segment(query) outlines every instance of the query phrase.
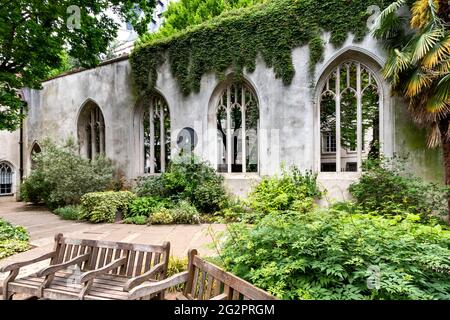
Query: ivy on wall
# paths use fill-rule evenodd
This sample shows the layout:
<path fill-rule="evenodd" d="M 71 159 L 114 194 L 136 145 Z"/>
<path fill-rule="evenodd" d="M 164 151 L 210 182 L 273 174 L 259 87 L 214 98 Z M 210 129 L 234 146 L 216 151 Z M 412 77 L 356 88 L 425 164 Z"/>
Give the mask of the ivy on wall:
<path fill-rule="evenodd" d="M 200 82 L 202 75 L 212 72 L 222 79 L 226 70 L 231 67 L 238 78 L 242 76 L 244 68 L 248 72 L 253 72 L 256 66 L 256 58 L 259 53 L 268 67 L 273 69 L 276 77 L 282 80 L 285 85 L 290 85 L 296 71 L 292 61 L 292 49 L 309 44 L 310 50 L 310 58 L 309 65 L 312 71 L 323 56 L 324 44 L 321 36 L 321 32 L 330 32 L 332 45 L 341 46 L 351 32 L 357 40 L 362 40 L 368 32 L 367 21 L 370 15 L 367 10 L 370 5 L 377 5 L 382 9 L 392 1 L 388 0 L 269 0 L 268 2 L 236 11 L 230 11 L 218 17 L 197 26 L 188 28 L 167 38 L 140 43 L 132 53 L 130 59 L 133 78 L 140 94 L 152 91 L 157 81 L 157 68 L 168 58 L 172 74 L 177 80 L 183 94 L 200 91 Z"/>

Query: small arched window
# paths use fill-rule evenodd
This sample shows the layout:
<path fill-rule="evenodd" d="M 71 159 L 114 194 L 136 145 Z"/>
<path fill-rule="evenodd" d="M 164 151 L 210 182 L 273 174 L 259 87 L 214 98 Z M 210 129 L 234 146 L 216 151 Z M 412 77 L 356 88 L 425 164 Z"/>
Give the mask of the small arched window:
<path fill-rule="evenodd" d="M 144 172 L 149 173 L 160 173 L 165 171 L 171 159 L 170 126 L 170 114 L 168 106 L 164 98 L 157 94 L 153 94 L 149 100 L 148 108 L 144 109 L 143 119 L 144 139 Z"/>
<path fill-rule="evenodd" d="M 4 162 L 0 162 L 0 195 L 5 195 L 10 194 L 12 193 L 13 175 L 13 171 L 11 167 L 11 166 Z"/>
<path fill-rule="evenodd" d="M 217 129 L 217 155 L 218 171 L 230 173 L 235 172 L 258 172 L 258 141 L 259 113 L 258 102 L 253 90 L 244 82 L 234 82 L 227 85 L 221 95 L 216 109 Z"/>
<path fill-rule="evenodd" d="M 333 70 L 327 78 L 321 92 L 320 101 L 321 162 L 321 172 L 361 172 L 362 162 L 370 157 L 378 157 L 380 153 L 380 101 L 379 86 L 372 71 L 360 62 L 348 61 L 341 64 Z"/>
<path fill-rule="evenodd" d="M 105 154 L 105 124 L 103 115 L 98 105 L 91 101 L 88 101 L 83 108 L 80 114 L 78 122 L 78 140 L 80 147 L 80 152 L 90 159 L 94 159 L 98 154 Z"/>
<path fill-rule="evenodd" d="M 35 158 L 36 154 L 40 153 L 41 151 L 41 149 L 38 143 L 36 142 L 35 142 L 32 148 L 30 157 L 31 161 L 31 169 L 34 169 L 36 164 Z"/>

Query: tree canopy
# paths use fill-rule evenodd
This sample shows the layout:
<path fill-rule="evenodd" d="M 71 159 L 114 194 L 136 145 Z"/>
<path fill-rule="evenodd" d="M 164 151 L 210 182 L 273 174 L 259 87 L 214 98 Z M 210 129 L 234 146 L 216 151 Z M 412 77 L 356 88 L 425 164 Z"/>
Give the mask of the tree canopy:
<path fill-rule="evenodd" d="M 117 35 L 118 25 L 110 13 L 116 14 L 121 20 L 130 22 L 139 34 L 145 33 L 155 5 L 155 0 L 108 0 L 96 1 L 74 0 L 45 1 L 37 0 L 0 0 L 0 130 L 15 130 L 20 124 L 20 120 L 25 116 L 19 111 L 27 106 L 19 95 L 19 90 L 24 87 L 40 88 L 42 82 L 56 69 L 62 68 L 67 61 L 67 57 L 64 52 L 77 60 L 82 67 L 91 67 L 99 63 L 99 54 L 107 52 L 108 45 Z"/>

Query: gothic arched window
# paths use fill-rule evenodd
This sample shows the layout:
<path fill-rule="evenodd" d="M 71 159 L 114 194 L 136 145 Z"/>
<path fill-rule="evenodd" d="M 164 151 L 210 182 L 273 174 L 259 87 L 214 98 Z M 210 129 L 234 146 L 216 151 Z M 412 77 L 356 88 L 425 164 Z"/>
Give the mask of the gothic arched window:
<path fill-rule="evenodd" d="M 226 86 L 221 95 L 216 109 L 217 129 L 217 155 L 218 171 L 230 173 L 235 172 L 258 172 L 258 141 L 259 113 L 258 102 L 253 90 L 245 83 L 241 82 L 233 82 Z"/>
<path fill-rule="evenodd" d="M 13 171 L 11 166 L 4 162 L 0 162 L 0 195 L 5 195 L 10 194 L 12 193 L 13 177 Z"/>
<path fill-rule="evenodd" d="M 144 172 L 149 173 L 160 173 L 165 171 L 170 161 L 171 156 L 170 139 L 170 114 L 168 106 L 164 98 L 161 95 L 153 94 L 149 100 L 148 106 L 144 111 L 143 121 L 144 135 Z"/>
<path fill-rule="evenodd" d="M 90 159 L 94 159 L 98 154 L 105 154 L 105 124 L 103 115 L 98 105 L 91 101 L 89 101 L 82 109 L 78 122 L 78 140 L 80 148 L 80 152 Z"/>
<path fill-rule="evenodd" d="M 370 157 L 378 157 L 380 153 L 380 99 L 379 86 L 372 71 L 360 62 L 348 61 L 341 64 L 332 71 L 325 81 L 320 98 L 320 122 L 321 144 L 321 172 L 357 172 L 361 171 L 362 162 Z"/>

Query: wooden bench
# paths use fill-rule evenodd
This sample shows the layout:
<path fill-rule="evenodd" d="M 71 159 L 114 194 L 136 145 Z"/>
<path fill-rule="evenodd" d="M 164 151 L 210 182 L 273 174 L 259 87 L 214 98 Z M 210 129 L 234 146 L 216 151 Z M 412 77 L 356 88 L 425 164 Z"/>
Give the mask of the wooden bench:
<path fill-rule="evenodd" d="M 37 258 L 28 261 L 10 264 L 0 269 L 0 272 L 9 272 L 8 277 L 4 280 L 3 289 L 3 299 L 10 299 L 15 294 L 20 293 L 39 298 L 48 299 L 125 300 L 130 298 L 130 290 L 145 282 L 165 279 L 169 258 L 170 245 L 167 241 L 162 245 L 150 245 L 80 239 L 65 238 L 62 234 L 56 234 L 54 250 Z M 17 278 L 21 268 L 50 258 L 49 266 L 32 275 L 21 278 Z M 141 296 L 138 299 L 162 298 L 164 294 Z"/>
<path fill-rule="evenodd" d="M 256 287 L 244 280 L 223 270 L 215 265 L 204 260 L 199 257 L 196 250 L 192 249 L 188 254 L 189 261 L 188 266 L 188 270 L 177 274 L 158 282 L 146 283 L 136 287 L 130 291 L 130 299 L 136 299 L 143 296 L 157 294 L 165 291 L 170 288 L 177 286 L 184 285 L 184 289 L 182 293 L 178 293 L 176 298 L 179 300 L 275 300 L 276 298 L 263 290 Z"/>

